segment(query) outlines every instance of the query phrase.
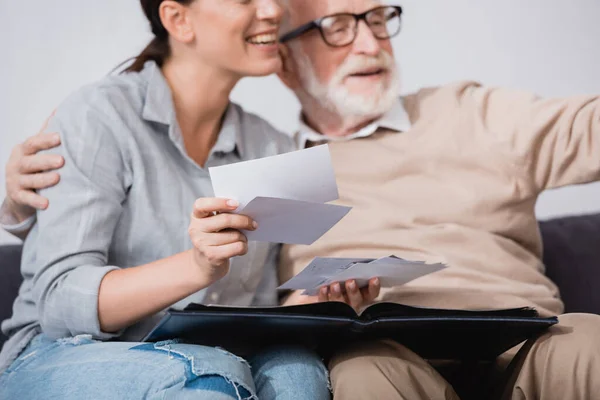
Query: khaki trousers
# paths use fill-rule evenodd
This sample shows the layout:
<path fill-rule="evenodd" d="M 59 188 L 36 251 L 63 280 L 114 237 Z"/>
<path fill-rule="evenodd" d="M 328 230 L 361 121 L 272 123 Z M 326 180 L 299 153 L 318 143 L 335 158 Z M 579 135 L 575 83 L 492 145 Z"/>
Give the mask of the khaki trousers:
<path fill-rule="evenodd" d="M 600 316 L 588 314 L 567 314 L 559 317 L 559 324 L 552 327 L 535 343 L 529 352 L 520 371 L 512 393 L 512 400 L 575 400 L 600 399 Z M 382 341 L 355 345 L 334 355 L 329 364 L 335 400 L 391 400 L 395 399 L 416 400 L 454 400 L 459 398 L 449 383 L 427 362 L 406 348 L 392 341 Z M 508 354 L 500 357 L 500 362 L 507 359 Z"/>

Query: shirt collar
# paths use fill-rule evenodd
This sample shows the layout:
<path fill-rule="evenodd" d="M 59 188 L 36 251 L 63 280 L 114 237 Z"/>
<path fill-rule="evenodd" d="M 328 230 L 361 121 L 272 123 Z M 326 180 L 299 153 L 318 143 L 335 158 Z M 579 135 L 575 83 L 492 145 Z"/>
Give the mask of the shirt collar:
<path fill-rule="evenodd" d="M 243 160 L 245 151 L 244 146 L 240 109 L 237 105 L 230 103 L 224 115 L 219 135 L 213 148 L 213 152 L 231 153 L 236 150 L 238 154 Z"/>
<path fill-rule="evenodd" d="M 394 104 L 391 109 L 379 118 L 353 134 L 341 137 L 332 137 L 323 135 L 316 131 L 306 124 L 303 117 L 300 117 L 299 128 L 296 139 L 299 148 L 304 148 L 307 141 L 322 142 L 346 141 L 358 138 L 362 138 L 370 136 L 376 132 L 380 128 L 388 129 L 398 133 L 410 130 L 411 124 L 409 116 L 404 106 L 403 99 L 399 98 Z"/>
<path fill-rule="evenodd" d="M 140 76 L 147 81 L 147 91 L 144 99 L 143 116 L 145 120 L 162 124 L 169 126 L 175 122 L 175 110 L 172 98 L 172 93 L 168 84 L 157 64 L 153 61 L 149 61 L 144 64 L 144 69 L 140 72 Z"/>
<path fill-rule="evenodd" d="M 145 64 L 143 69 L 140 74 L 143 78 L 147 80 L 147 89 L 143 111 L 143 118 L 148 121 L 154 122 L 165 125 L 169 127 L 169 134 L 176 143 L 183 146 L 180 129 L 176 119 L 175 110 L 171 90 L 158 65 L 154 61 L 150 61 Z M 239 156 L 243 158 L 243 139 L 242 137 L 240 111 L 236 105 L 230 103 L 223 118 L 221 130 L 214 146 L 212 152 L 230 153 L 237 150 Z"/>

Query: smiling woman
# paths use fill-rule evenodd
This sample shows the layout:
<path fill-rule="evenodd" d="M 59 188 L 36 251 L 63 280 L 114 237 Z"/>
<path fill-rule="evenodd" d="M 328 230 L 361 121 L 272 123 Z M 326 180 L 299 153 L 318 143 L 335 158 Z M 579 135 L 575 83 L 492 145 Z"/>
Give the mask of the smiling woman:
<path fill-rule="evenodd" d="M 186 33 L 195 33 L 199 39 L 194 44 L 198 53 L 213 63 L 218 62 L 228 69 L 237 73 L 241 76 L 265 76 L 280 69 L 280 60 L 278 56 L 278 26 L 271 23 L 258 23 L 248 11 L 251 6 L 248 1 L 228 0 L 219 2 L 212 0 L 177 0 L 172 1 L 188 8 L 188 15 L 193 16 L 193 24 L 185 28 L 191 30 Z M 140 72 L 146 61 L 153 60 L 160 66 L 171 54 L 171 47 L 177 43 L 170 43 L 169 34 L 160 17 L 161 9 L 165 8 L 163 0 L 141 0 L 142 7 L 150 23 L 152 32 L 156 36 L 127 70 L 135 72 Z M 273 1 L 257 0 L 263 13 L 279 23 L 283 10 Z"/>
<path fill-rule="evenodd" d="M 300 347 L 262 349 L 246 354 L 247 360 L 223 350 L 174 340 L 155 344 L 136 343 L 169 308 L 184 308 L 191 302 L 209 302 L 238 306 L 277 305 L 276 262 L 280 246 L 267 243 L 249 243 L 242 231 L 256 229 L 251 218 L 235 213 L 236 199 L 213 199 L 208 167 L 274 155 L 295 149 L 291 139 L 229 101 L 230 92 L 242 77 L 268 75 L 281 68 L 276 39 L 282 12 L 277 0 L 141 0 L 155 38 L 122 75 L 107 77 L 74 93 L 58 108 L 47 129 L 59 133 L 61 146 L 51 150 L 65 160 L 58 185 L 38 192 L 48 199 L 48 209 L 38 213 L 35 226 L 26 239 L 21 269 L 25 278 L 11 318 L 3 323 L 2 330 L 9 338 L 0 354 L 0 398 L 112 399 L 116 398 L 243 399 L 330 399 L 326 369 L 317 355 Z M 11 198 L 10 208 L 18 207 L 18 200 Z"/>
<path fill-rule="evenodd" d="M 138 57 L 136 57 L 133 63 L 126 71 L 131 72 L 138 72 L 142 70 L 146 61 L 154 61 L 160 68 L 170 54 L 169 37 L 169 33 L 162 24 L 159 13 L 159 6 L 162 0 L 142 0 L 141 3 L 142 8 L 150 24 L 151 30 L 154 37 L 151 41 Z M 180 0 L 176 2 L 187 6 L 195 0 Z"/>

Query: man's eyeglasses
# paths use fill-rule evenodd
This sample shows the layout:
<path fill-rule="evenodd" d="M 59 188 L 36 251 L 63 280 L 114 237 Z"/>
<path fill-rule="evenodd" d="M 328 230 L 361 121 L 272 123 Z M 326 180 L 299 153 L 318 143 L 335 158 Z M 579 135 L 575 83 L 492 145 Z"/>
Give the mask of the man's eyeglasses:
<path fill-rule="evenodd" d="M 281 37 L 280 42 L 286 42 L 302 35 L 314 29 L 318 29 L 324 41 L 329 45 L 333 47 L 342 47 L 353 43 L 356 38 L 358 31 L 358 23 L 364 20 L 377 39 L 387 39 L 399 34 L 401 27 L 401 22 L 402 8 L 399 6 L 381 6 L 360 14 L 344 13 L 334 14 L 317 19 L 299 27 Z"/>

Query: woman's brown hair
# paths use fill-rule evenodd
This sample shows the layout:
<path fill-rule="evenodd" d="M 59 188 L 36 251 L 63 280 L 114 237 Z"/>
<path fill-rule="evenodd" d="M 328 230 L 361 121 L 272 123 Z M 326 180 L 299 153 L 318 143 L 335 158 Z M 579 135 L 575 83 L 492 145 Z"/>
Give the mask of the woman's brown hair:
<path fill-rule="evenodd" d="M 168 32 L 163 25 L 161 21 L 159 12 L 161 3 L 165 0 L 141 0 L 140 2 L 143 10 L 150 24 L 154 37 L 144 50 L 136 57 L 133 62 L 124 72 L 140 72 L 143 68 L 145 63 L 149 61 L 155 61 L 160 68 L 170 55 L 169 36 Z M 172 0 L 181 4 L 188 5 L 195 0 Z"/>

